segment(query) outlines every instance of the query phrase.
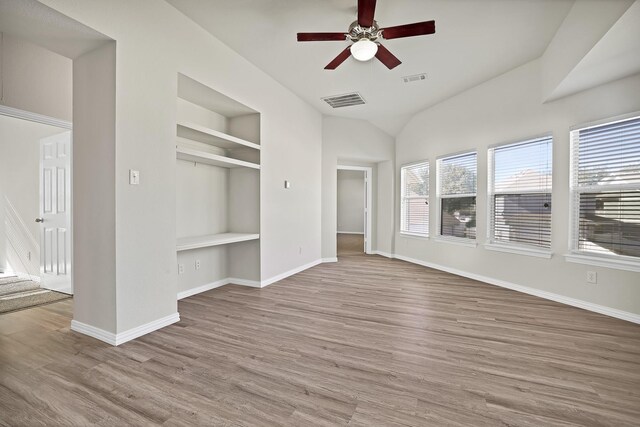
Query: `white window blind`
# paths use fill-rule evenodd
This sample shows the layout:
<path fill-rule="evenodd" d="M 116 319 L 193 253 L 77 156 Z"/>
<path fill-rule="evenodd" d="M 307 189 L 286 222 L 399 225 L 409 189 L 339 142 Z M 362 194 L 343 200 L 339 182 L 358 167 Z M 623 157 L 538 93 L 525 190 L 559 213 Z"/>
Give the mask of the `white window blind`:
<path fill-rule="evenodd" d="M 476 235 L 476 198 L 477 176 L 477 152 L 471 152 L 447 157 L 439 159 L 437 164 L 438 176 L 438 184 L 437 193 L 439 204 L 439 232 L 441 236 L 475 239 Z"/>
<path fill-rule="evenodd" d="M 429 165 L 427 161 L 422 163 L 405 166 L 401 168 L 401 232 L 424 236 L 428 236 L 429 230 L 429 207 L 428 203 L 429 195 Z"/>
<path fill-rule="evenodd" d="M 633 118 L 571 131 L 572 157 L 573 235 L 573 251 L 618 257 L 640 257 L 640 117 Z"/>
<path fill-rule="evenodd" d="M 552 135 L 497 147 L 489 149 L 489 242 L 550 248 L 551 242 L 551 201 L 552 179 Z"/>

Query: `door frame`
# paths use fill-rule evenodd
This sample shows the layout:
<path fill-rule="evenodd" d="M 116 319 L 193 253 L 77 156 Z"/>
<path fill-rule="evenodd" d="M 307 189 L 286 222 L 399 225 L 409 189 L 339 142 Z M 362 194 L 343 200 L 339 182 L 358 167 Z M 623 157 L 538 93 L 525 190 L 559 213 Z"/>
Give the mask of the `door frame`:
<path fill-rule="evenodd" d="M 74 268 L 73 231 L 73 167 L 74 162 L 73 157 L 73 133 L 72 122 L 67 121 L 44 115 L 3 105 L 0 105 L 0 115 L 53 126 L 62 128 L 72 132 L 70 144 L 70 167 L 69 178 L 71 183 L 70 192 L 70 212 L 69 216 L 70 224 L 70 232 L 69 236 L 70 242 L 70 251 L 71 267 L 70 276 L 71 292 L 73 293 L 74 287 L 73 272 Z M 40 240 L 39 244 L 43 244 Z"/>
<path fill-rule="evenodd" d="M 366 220 L 365 235 L 364 234 L 365 242 L 365 254 L 372 254 L 371 244 L 372 222 L 372 167 L 355 166 L 347 165 L 337 165 L 336 175 L 337 177 L 337 171 L 341 170 L 362 171 L 364 172 L 366 193 L 366 202 L 364 207 Z M 336 235 L 337 233 L 337 224 L 336 222 Z M 337 190 L 336 192 L 336 200 L 337 198 Z"/>

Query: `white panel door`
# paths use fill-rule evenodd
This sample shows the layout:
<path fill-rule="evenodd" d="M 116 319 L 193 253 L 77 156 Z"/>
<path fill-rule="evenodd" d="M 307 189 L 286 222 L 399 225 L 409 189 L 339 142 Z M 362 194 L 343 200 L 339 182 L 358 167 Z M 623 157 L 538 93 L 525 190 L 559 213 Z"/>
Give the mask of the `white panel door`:
<path fill-rule="evenodd" d="M 71 269 L 71 238 L 70 234 L 71 216 L 71 175 L 71 131 L 69 131 L 40 140 L 40 217 L 35 220 L 40 223 L 41 247 L 40 253 L 41 263 L 41 286 L 45 288 L 70 294 L 72 293 Z"/>

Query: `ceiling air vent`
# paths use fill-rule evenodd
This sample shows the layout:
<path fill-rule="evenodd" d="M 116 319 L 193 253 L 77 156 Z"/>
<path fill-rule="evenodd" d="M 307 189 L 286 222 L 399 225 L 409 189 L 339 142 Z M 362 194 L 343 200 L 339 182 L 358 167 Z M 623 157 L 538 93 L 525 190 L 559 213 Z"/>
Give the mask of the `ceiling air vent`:
<path fill-rule="evenodd" d="M 402 77 L 404 83 L 409 83 L 413 82 L 426 80 L 427 76 L 426 73 L 421 73 L 423 74 L 419 74 L 407 76 Z"/>
<path fill-rule="evenodd" d="M 331 107 L 336 108 L 365 104 L 365 100 L 361 96 L 359 93 L 356 92 L 340 95 L 321 98 L 323 100 L 328 103 Z"/>

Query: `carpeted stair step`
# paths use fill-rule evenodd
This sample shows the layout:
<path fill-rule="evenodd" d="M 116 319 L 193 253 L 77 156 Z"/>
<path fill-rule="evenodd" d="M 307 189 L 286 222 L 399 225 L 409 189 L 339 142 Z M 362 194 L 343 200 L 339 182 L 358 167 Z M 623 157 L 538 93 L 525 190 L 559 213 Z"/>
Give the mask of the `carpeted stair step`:
<path fill-rule="evenodd" d="M 40 289 L 40 287 L 38 283 L 24 278 L 20 278 L 16 276 L 12 276 L 10 277 L 6 277 L 0 278 L 0 296 L 9 295 L 17 293 Z"/>

